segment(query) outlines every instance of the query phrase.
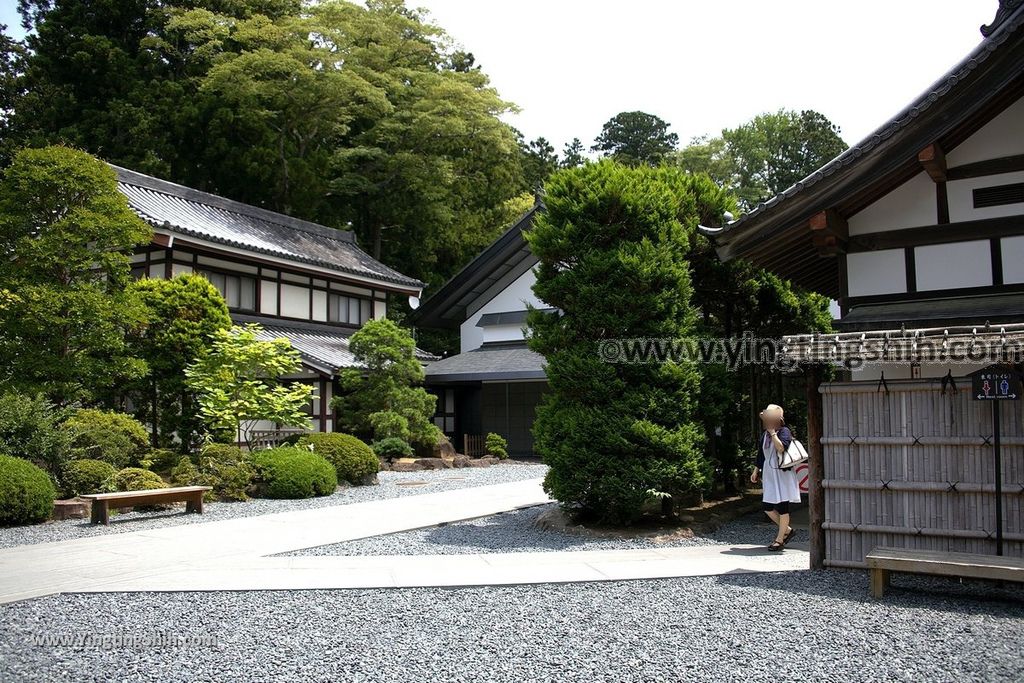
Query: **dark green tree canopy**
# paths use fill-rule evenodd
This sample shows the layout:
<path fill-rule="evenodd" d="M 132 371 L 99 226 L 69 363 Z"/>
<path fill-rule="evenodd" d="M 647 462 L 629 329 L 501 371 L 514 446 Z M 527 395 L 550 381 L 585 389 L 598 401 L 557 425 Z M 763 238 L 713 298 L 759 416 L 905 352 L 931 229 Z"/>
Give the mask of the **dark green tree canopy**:
<path fill-rule="evenodd" d="M 559 166 L 563 168 L 574 168 L 582 165 L 586 162 L 585 151 L 585 147 L 579 138 L 575 138 L 570 142 L 565 144 Z"/>
<path fill-rule="evenodd" d="M 678 146 L 678 136 L 668 131 L 669 124 L 657 116 L 639 111 L 619 113 L 603 125 L 602 130 L 591 149 L 626 165 L 635 166 L 643 164 L 657 165 Z"/>
<path fill-rule="evenodd" d="M 130 277 L 127 253 L 150 240 L 152 230 L 135 215 L 116 186 L 116 175 L 108 165 L 82 152 L 62 147 L 21 150 L 4 172 L 0 186 L 0 268 L 0 288 L 14 293 L 16 300 L 0 309 L 0 378 L 14 385 L 41 389 L 56 403 L 95 399 L 120 384 L 145 373 L 145 363 L 135 358 L 125 344 L 126 333 L 141 326 L 145 314 L 134 296 L 125 290 Z"/>

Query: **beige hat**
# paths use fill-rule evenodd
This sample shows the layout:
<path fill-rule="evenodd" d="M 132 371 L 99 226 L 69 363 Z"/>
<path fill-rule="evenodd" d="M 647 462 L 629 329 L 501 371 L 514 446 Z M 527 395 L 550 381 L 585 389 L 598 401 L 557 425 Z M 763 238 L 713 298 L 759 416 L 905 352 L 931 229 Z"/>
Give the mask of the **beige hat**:
<path fill-rule="evenodd" d="M 760 414 L 761 419 L 774 417 L 779 419 L 783 423 L 785 422 L 784 417 L 784 412 L 781 406 L 774 404 L 768 404 L 765 409 Z"/>

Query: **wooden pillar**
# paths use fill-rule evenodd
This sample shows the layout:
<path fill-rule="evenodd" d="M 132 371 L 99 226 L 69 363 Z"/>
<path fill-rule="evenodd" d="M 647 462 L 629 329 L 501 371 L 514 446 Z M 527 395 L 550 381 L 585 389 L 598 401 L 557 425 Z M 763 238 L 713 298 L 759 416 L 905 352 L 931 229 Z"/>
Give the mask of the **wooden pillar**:
<path fill-rule="evenodd" d="M 810 569 L 823 569 L 825 556 L 825 535 L 823 525 L 825 518 L 825 501 L 822 483 L 824 476 L 823 447 L 821 443 L 823 424 L 822 396 L 819 390 L 823 375 L 822 366 L 812 365 L 805 370 L 805 387 L 807 407 L 807 446 L 809 458 L 808 463 L 808 489 L 810 545 Z"/>

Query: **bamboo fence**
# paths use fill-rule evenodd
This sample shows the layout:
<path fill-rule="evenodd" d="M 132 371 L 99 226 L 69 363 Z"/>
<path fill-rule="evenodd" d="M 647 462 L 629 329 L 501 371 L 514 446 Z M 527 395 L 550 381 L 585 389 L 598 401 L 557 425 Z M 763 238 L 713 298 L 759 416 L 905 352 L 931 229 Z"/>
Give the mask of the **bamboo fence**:
<path fill-rule="evenodd" d="M 825 565 L 837 567 L 864 567 L 864 556 L 875 546 L 995 554 L 995 466 L 992 442 L 992 403 L 971 400 L 970 379 L 964 376 L 943 391 L 939 378 L 877 382 L 837 382 L 823 384 L 823 435 L 826 553 Z M 1001 404 L 1004 555 L 1024 557 L 1024 433 L 1021 402 L 1008 401 Z"/>

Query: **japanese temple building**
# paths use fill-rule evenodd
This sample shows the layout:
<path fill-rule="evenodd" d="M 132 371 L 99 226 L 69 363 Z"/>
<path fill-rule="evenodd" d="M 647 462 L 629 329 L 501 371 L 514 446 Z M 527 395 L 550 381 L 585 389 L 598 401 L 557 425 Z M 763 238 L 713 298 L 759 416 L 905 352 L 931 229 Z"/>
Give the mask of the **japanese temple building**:
<path fill-rule="evenodd" d="M 1019 370 L 1024 346 L 1024 3 L 1005 0 L 974 51 L 876 131 L 797 184 L 722 228 L 705 229 L 723 260 L 744 258 L 802 286 L 837 300 L 841 314 L 831 335 L 796 335 L 784 340 L 783 357 L 803 363 L 808 380 L 813 566 L 863 567 L 865 554 L 877 545 L 994 554 L 997 548 L 992 405 L 972 395 L 970 374 L 997 360 Z M 997 403 L 1002 413 L 1002 526 L 1004 554 L 1024 556 L 1024 422 L 1020 400 Z M 823 381 L 828 365 L 838 368 L 835 381 Z"/>

